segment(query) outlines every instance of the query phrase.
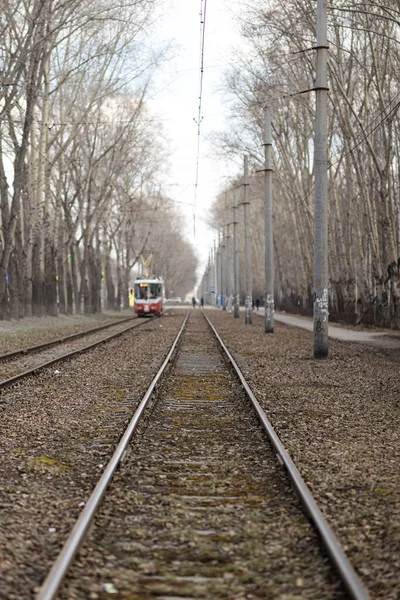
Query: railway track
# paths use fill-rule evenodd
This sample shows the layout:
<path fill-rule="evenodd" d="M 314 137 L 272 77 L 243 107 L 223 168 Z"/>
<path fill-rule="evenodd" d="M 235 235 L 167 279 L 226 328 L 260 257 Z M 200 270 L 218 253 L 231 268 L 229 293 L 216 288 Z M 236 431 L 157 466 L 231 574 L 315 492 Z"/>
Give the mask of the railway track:
<path fill-rule="evenodd" d="M 0 355 L 0 389 L 8 387 L 20 380 L 58 362 L 69 359 L 78 354 L 85 352 L 119 336 L 147 322 L 148 321 L 130 317 L 68 336 L 63 337 L 41 344 Z M 113 333 L 104 336 L 104 329 L 114 329 Z"/>
<path fill-rule="evenodd" d="M 114 326 L 115 325 L 125 323 L 133 320 L 137 317 L 129 317 L 120 319 L 92 328 L 48 341 L 43 343 L 28 347 L 23 348 L 6 353 L 0 355 L 0 363 L 17 357 L 35 353 L 35 352 L 74 340 L 85 336 L 89 334 L 98 332 Z"/>
<path fill-rule="evenodd" d="M 366 600 L 368 596 L 342 551 L 306 487 L 217 332 L 197 313 L 184 323 L 166 359 L 146 393 L 101 478 L 37 596 L 37 600 L 48 600 L 58 597 L 71 599 L 112 597 L 168 600 L 172 598 L 232 599 L 293 597 Z M 319 534 L 319 539 L 303 515 L 295 490 Z M 173 358 L 173 365 L 161 386 L 155 389 Z M 143 415 L 143 426 L 129 445 Z M 115 482 L 105 497 L 106 491 L 113 475 Z M 123 464 L 119 473 L 114 473 L 122 458 Z M 81 546 L 79 561 L 72 561 Z M 84 544 L 94 518 L 94 528 Z M 249 399 L 255 409 L 250 411 Z"/>

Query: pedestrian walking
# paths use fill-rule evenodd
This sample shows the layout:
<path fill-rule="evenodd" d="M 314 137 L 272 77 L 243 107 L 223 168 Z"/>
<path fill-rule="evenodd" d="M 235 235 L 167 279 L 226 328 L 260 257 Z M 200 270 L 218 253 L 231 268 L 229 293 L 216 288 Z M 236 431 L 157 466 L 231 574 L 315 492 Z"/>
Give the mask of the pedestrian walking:
<path fill-rule="evenodd" d="M 260 301 L 260 300 L 258 297 L 256 300 L 256 307 L 257 311 L 259 311 Z"/>
<path fill-rule="evenodd" d="M 204 306 L 204 299 L 202 296 L 200 302 L 201 304 L 202 309 Z"/>
<path fill-rule="evenodd" d="M 196 300 L 194 296 L 192 298 L 192 304 L 195 309 L 196 306 Z"/>

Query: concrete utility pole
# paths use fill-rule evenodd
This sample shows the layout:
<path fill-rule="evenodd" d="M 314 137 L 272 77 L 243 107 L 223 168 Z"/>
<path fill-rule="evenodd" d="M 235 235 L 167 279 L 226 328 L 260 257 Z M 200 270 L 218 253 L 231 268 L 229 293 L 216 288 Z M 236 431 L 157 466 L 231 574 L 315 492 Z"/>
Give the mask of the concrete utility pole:
<path fill-rule="evenodd" d="M 219 233 L 218 235 L 218 245 L 216 248 L 216 252 L 215 256 L 216 262 L 216 278 L 217 282 L 216 299 L 216 306 L 220 305 L 219 304 L 219 296 L 221 292 L 220 275 L 220 269 L 219 265 L 220 257 L 219 236 Z"/>
<path fill-rule="evenodd" d="M 244 156 L 244 174 L 243 183 L 244 189 L 243 193 L 244 217 L 244 223 L 245 267 L 245 295 L 246 293 L 245 302 L 245 324 L 252 324 L 252 275 L 251 264 L 249 230 L 249 206 L 250 202 L 248 199 L 248 157 Z"/>
<path fill-rule="evenodd" d="M 223 272 L 223 247 L 222 247 L 220 231 L 220 226 L 218 226 L 219 251 L 219 269 L 220 291 L 220 303 L 221 307 L 223 305 L 224 297 L 224 293 Z"/>
<path fill-rule="evenodd" d="M 230 213 L 228 199 L 227 195 L 226 202 L 226 208 L 225 212 L 226 218 L 226 229 L 227 233 L 226 240 L 227 267 L 227 308 L 229 313 L 233 312 L 232 311 L 232 301 L 231 297 L 232 291 L 232 279 L 231 274 L 232 270 L 231 259 L 231 247 L 230 224 Z"/>
<path fill-rule="evenodd" d="M 226 231 L 227 228 L 226 223 L 222 226 L 222 245 L 223 267 L 223 310 L 226 311 L 227 299 L 227 243 L 226 245 L 227 240 L 227 236 Z"/>
<path fill-rule="evenodd" d="M 212 295 L 213 279 L 213 275 L 212 254 L 212 249 L 210 249 L 209 259 L 208 266 L 208 282 L 207 299 L 207 303 L 211 305 L 212 299 Z M 205 303 L 205 298 L 204 301 Z"/>
<path fill-rule="evenodd" d="M 213 243 L 213 277 L 214 293 L 212 296 L 212 304 L 215 305 L 216 303 L 217 296 L 218 292 L 217 271 L 217 267 L 216 246 L 216 242 L 214 238 Z"/>
<path fill-rule="evenodd" d="M 327 55 L 328 51 L 327 34 L 327 0 L 317 0 L 317 45 L 316 68 L 316 117 L 314 155 L 315 173 L 315 200 L 314 223 L 314 294 L 313 317 L 313 358 L 318 359 L 327 357 L 328 353 L 328 258 L 327 187 L 327 97 L 328 93 L 327 78 Z"/>
<path fill-rule="evenodd" d="M 210 276 L 210 257 L 209 259 L 206 267 L 205 276 L 205 287 L 203 295 L 202 293 L 203 301 L 208 304 L 209 293 L 210 287 L 210 280 L 209 282 Z"/>
<path fill-rule="evenodd" d="M 238 265 L 237 230 L 238 220 L 237 216 L 238 212 L 237 193 L 237 189 L 238 188 L 234 187 L 233 192 L 233 270 L 234 274 L 233 295 L 234 301 L 234 318 L 239 318 L 239 286 L 238 273 L 239 275 Z"/>
<path fill-rule="evenodd" d="M 264 114 L 264 130 L 265 176 L 265 333 L 274 333 L 274 272 L 273 249 L 273 235 L 272 212 L 272 139 L 271 116 L 270 109 L 266 108 Z"/>

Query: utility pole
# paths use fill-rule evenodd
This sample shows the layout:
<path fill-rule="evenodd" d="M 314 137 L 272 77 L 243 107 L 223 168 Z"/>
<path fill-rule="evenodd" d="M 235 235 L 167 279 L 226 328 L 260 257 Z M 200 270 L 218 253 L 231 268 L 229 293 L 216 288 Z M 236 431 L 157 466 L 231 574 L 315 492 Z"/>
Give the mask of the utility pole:
<path fill-rule="evenodd" d="M 250 202 L 248 199 L 248 157 L 244 156 L 244 174 L 243 183 L 244 189 L 243 193 L 244 221 L 245 269 L 245 324 L 252 324 L 252 278 L 250 249 L 249 228 L 249 206 Z"/>
<path fill-rule="evenodd" d="M 213 243 L 213 276 L 214 294 L 212 298 L 213 300 L 213 305 L 216 305 L 216 301 L 218 297 L 218 286 L 217 265 L 217 260 L 216 245 L 216 241 L 214 238 Z"/>
<path fill-rule="evenodd" d="M 227 299 L 227 232 L 226 234 L 227 227 L 226 222 L 222 227 L 222 244 L 223 266 L 223 310 L 226 311 Z"/>
<path fill-rule="evenodd" d="M 274 333 L 274 272 L 273 249 L 272 201 L 272 139 L 271 116 L 270 109 L 266 108 L 264 114 L 264 142 L 265 164 L 264 170 L 265 172 L 265 333 Z"/>
<path fill-rule="evenodd" d="M 214 247 L 212 246 L 210 250 L 210 297 L 209 301 L 211 305 L 214 303 L 215 293 L 215 275 L 214 254 Z"/>
<path fill-rule="evenodd" d="M 206 267 L 205 274 L 205 284 L 203 294 L 200 296 L 203 297 L 203 301 L 206 303 L 208 302 L 209 288 L 209 283 L 210 263 L 210 258 L 209 260 Z"/>
<path fill-rule="evenodd" d="M 327 55 L 328 51 L 327 32 L 327 0 L 317 0 L 317 44 L 316 67 L 316 117 L 314 155 L 315 173 L 315 200 L 314 223 L 314 294 L 313 317 L 313 359 L 319 359 L 328 357 L 328 229 L 327 165 L 328 161 L 327 152 L 327 98 L 328 94 L 327 77 Z"/>
<path fill-rule="evenodd" d="M 223 298 L 224 293 L 223 276 L 223 249 L 221 241 L 220 230 L 220 226 L 218 226 L 219 251 L 219 269 L 220 291 L 220 305 L 223 306 L 224 296 Z"/>
<path fill-rule="evenodd" d="M 238 272 L 239 274 L 238 265 L 237 232 L 238 219 L 237 218 L 238 211 L 237 194 L 237 189 L 238 188 L 234 187 L 233 192 L 233 261 L 234 283 L 233 287 L 234 307 L 234 318 L 239 318 L 239 293 Z"/>
<path fill-rule="evenodd" d="M 226 245 L 227 267 L 227 271 L 226 275 L 227 281 L 227 308 L 229 313 L 233 312 L 232 311 L 232 301 L 231 296 L 232 292 L 231 263 L 231 248 L 230 225 L 230 212 L 229 208 L 228 193 L 226 196 L 226 207 L 225 211 L 226 225 L 227 236 L 226 237 Z"/>
<path fill-rule="evenodd" d="M 219 306 L 221 291 L 221 287 L 220 266 L 220 244 L 219 229 L 218 231 L 218 243 L 216 255 L 216 268 L 217 286 L 218 290 L 217 301 L 216 305 Z"/>

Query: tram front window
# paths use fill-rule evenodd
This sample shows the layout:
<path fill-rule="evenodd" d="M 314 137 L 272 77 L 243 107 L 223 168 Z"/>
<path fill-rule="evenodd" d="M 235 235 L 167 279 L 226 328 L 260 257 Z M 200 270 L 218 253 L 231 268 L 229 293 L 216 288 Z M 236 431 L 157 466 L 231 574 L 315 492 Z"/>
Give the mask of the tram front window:
<path fill-rule="evenodd" d="M 135 285 L 135 298 L 142 300 L 146 300 L 148 296 L 148 284 L 140 283 L 136 284 Z"/>
<path fill-rule="evenodd" d="M 150 298 L 156 298 L 160 296 L 161 296 L 161 285 L 157 283 L 151 283 L 150 286 Z"/>

